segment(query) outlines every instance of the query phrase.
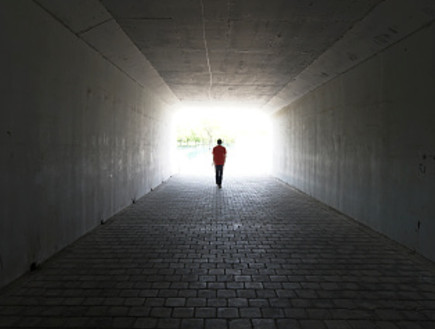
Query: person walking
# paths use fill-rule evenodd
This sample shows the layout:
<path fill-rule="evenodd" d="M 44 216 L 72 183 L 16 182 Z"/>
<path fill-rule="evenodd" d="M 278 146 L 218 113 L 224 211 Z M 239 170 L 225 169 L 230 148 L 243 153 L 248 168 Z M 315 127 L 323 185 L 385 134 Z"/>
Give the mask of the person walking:
<path fill-rule="evenodd" d="M 217 143 L 218 145 L 214 147 L 212 152 L 213 156 L 213 162 L 215 166 L 216 176 L 216 183 L 219 188 L 222 188 L 223 168 L 225 163 L 226 157 L 226 148 L 221 145 L 223 140 L 219 139 L 218 138 Z"/>

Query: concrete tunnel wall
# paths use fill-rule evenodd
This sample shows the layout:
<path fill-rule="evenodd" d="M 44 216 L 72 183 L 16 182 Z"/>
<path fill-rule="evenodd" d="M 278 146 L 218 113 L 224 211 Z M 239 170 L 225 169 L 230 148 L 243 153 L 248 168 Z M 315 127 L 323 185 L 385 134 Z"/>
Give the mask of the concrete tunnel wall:
<path fill-rule="evenodd" d="M 30 269 L 32 263 L 40 263 L 143 195 L 167 178 L 172 173 L 170 163 L 172 139 L 168 133 L 171 122 L 171 111 L 158 95 L 141 87 L 32 1 L 10 1 L 1 4 L 0 13 L 1 30 L 0 39 L 3 50 L 0 54 L 2 109 L 0 115 L 1 137 L 0 198 L 1 213 L 0 228 L 0 287 L 10 282 Z"/>
<path fill-rule="evenodd" d="M 435 62 L 435 24 L 424 28 L 312 92 L 278 112 L 274 116 L 274 174 L 282 180 L 321 201 L 420 253 L 430 259 L 435 260 Z"/>
<path fill-rule="evenodd" d="M 0 224 L 0 288 L 27 271 L 32 263 L 40 263 L 149 191 L 172 173 L 170 164 L 171 142 L 170 130 L 171 112 L 163 96 L 139 85 L 32 1 L 10 1 L 0 4 L 0 41 L 4 50 L 0 55 L 2 68 L 0 124 L 2 128 L 0 174 L 0 205 L 2 210 Z M 433 198 L 435 194 L 434 77 L 434 28 L 432 24 L 309 94 L 275 114 L 275 141 L 274 174 L 286 182 L 400 242 L 435 260 L 435 227 Z"/>

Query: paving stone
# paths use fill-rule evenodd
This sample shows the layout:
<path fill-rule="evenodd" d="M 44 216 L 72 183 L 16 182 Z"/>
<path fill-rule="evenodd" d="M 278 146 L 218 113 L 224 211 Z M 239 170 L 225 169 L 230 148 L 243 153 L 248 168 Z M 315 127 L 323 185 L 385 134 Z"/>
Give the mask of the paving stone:
<path fill-rule="evenodd" d="M 240 315 L 243 318 L 261 318 L 262 316 L 261 309 L 259 308 L 251 307 L 247 307 L 245 308 L 241 308 L 239 309 Z"/>
<path fill-rule="evenodd" d="M 398 328 L 403 329 L 424 329 L 423 325 L 425 324 L 423 323 L 418 323 L 405 321 L 401 321 L 397 323 Z"/>
<path fill-rule="evenodd" d="M 193 318 L 194 312 L 194 308 L 192 307 L 176 307 L 178 308 L 174 308 L 172 315 L 175 318 Z"/>
<path fill-rule="evenodd" d="M 351 326 L 354 329 L 366 329 L 364 328 L 371 329 L 378 328 L 378 327 L 374 321 L 362 320 L 347 320 L 347 321 Z M 390 321 L 389 323 L 391 323 Z"/>
<path fill-rule="evenodd" d="M 278 329 L 299 329 L 301 328 L 298 321 L 293 319 L 278 319 L 276 322 Z"/>
<path fill-rule="evenodd" d="M 42 320 L 42 318 L 40 317 L 24 317 L 22 318 L 16 322 L 16 326 L 21 327 L 19 328 L 34 327 L 38 327 Z M 73 324 L 76 327 L 84 326 L 88 321 L 88 319 L 84 317 L 80 319 L 82 321 L 77 321 L 77 319 L 71 319 L 71 317 L 68 321 L 69 324 Z M 1 322 L 0 320 L 0 327 L 2 327 Z"/>
<path fill-rule="evenodd" d="M 248 305 L 248 300 L 245 298 L 229 298 L 228 301 L 228 306 L 233 307 L 247 307 Z"/>
<path fill-rule="evenodd" d="M 117 306 L 113 306 L 108 308 L 107 307 L 106 315 L 108 315 L 114 317 L 121 316 L 125 316 L 129 314 L 130 308 L 129 307 Z"/>
<path fill-rule="evenodd" d="M 181 323 L 181 329 L 203 329 L 204 327 L 204 320 L 200 319 L 183 319 Z"/>
<path fill-rule="evenodd" d="M 153 318 L 149 318 L 145 317 L 141 318 L 140 316 L 140 318 L 136 318 L 136 320 L 133 326 L 135 328 L 155 328 L 157 325 L 157 319 Z"/>
<path fill-rule="evenodd" d="M 268 307 L 269 305 L 269 300 L 267 299 L 259 299 L 255 298 L 257 299 L 248 299 L 249 306 L 254 307 Z"/>
<path fill-rule="evenodd" d="M 239 313 L 237 308 L 233 307 L 225 307 L 221 308 L 218 308 L 217 310 L 217 314 L 219 318 L 235 318 L 239 317 Z"/>
<path fill-rule="evenodd" d="M 171 308 L 159 307 L 154 307 L 156 308 L 152 308 L 150 314 L 152 317 L 159 318 L 168 318 L 171 316 L 172 310 Z"/>
<path fill-rule="evenodd" d="M 90 328 L 113 328 L 113 318 L 111 317 L 90 317 L 85 327 Z"/>
<path fill-rule="evenodd" d="M 151 308 L 150 307 L 140 306 L 134 306 L 130 308 L 129 311 L 128 315 L 134 317 L 141 317 L 143 318 L 148 316 L 151 310 Z"/>
<path fill-rule="evenodd" d="M 205 322 L 205 329 L 218 329 L 216 328 L 223 329 L 228 329 L 228 325 L 227 320 L 223 319 L 206 319 Z"/>
<path fill-rule="evenodd" d="M 152 307 L 160 306 L 164 306 L 165 300 L 165 298 L 147 298 L 145 301 L 145 306 Z"/>
<path fill-rule="evenodd" d="M 164 319 L 159 319 L 156 327 L 154 328 L 171 329 L 178 329 L 180 326 L 181 320 L 179 319 L 166 318 Z"/>
<path fill-rule="evenodd" d="M 220 298 L 231 298 L 236 297 L 236 292 L 235 290 L 227 289 L 217 290 L 217 297 Z"/>
<path fill-rule="evenodd" d="M 263 317 L 268 318 L 282 318 L 284 317 L 284 313 L 283 309 L 279 308 L 261 308 L 261 310 Z"/>
<path fill-rule="evenodd" d="M 13 328 L 15 324 L 16 324 L 20 321 L 20 317 L 16 316 L 1 316 L 0 319 L 0 328 L 9 327 Z"/>
<path fill-rule="evenodd" d="M 326 327 L 329 329 L 352 329 L 352 327 L 350 323 L 346 321 L 342 320 L 325 320 Z"/>
<path fill-rule="evenodd" d="M 252 299 L 256 297 L 256 293 L 255 290 L 251 289 L 238 289 L 236 292 L 238 297 L 241 298 L 245 298 Z"/>
<path fill-rule="evenodd" d="M 118 317 L 113 319 L 112 326 L 115 328 L 132 328 L 132 327 L 134 324 L 136 319 L 131 317 Z"/>
<path fill-rule="evenodd" d="M 252 327 L 251 321 L 246 319 L 237 319 L 233 320 L 230 320 L 229 323 L 229 329 L 251 329 Z"/>
<path fill-rule="evenodd" d="M 287 308 L 292 306 L 291 304 L 291 300 L 288 298 L 270 298 L 269 301 L 271 307 L 283 308 Z"/>
<path fill-rule="evenodd" d="M 252 321 L 254 329 L 275 329 L 278 327 L 273 319 L 253 319 Z"/>
<path fill-rule="evenodd" d="M 145 298 L 126 298 L 124 302 L 124 305 L 127 306 L 139 306 L 144 304 L 145 302 Z"/>
<path fill-rule="evenodd" d="M 217 311 L 215 307 L 199 307 L 201 308 L 196 308 L 195 313 L 195 317 L 198 318 L 214 318 L 216 317 L 216 313 Z"/>
<path fill-rule="evenodd" d="M 90 306 L 92 307 L 88 307 L 85 314 L 87 316 L 103 316 L 107 314 L 108 312 L 109 307 L 107 306 Z"/>
<path fill-rule="evenodd" d="M 0 292 L 0 328 L 9 328 L 174 328 L 235 329 L 239 328 L 382 329 L 435 328 L 435 264 L 407 251 L 393 242 L 281 183 L 269 177 L 247 178 L 227 177 L 224 187 L 219 190 L 205 178 L 175 176 L 51 259 L 29 277 Z"/>
<path fill-rule="evenodd" d="M 109 298 L 104 298 L 103 305 L 113 305 L 111 306 L 118 305 L 124 305 L 125 301 L 125 299 L 124 298 L 112 297 L 107 297 Z"/>
<path fill-rule="evenodd" d="M 325 329 L 327 328 L 324 322 L 319 320 L 300 320 L 299 322 L 302 329 Z"/>
<path fill-rule="evenodd" d="M 224 298 L 212 298 L 207 300 L 207 306 L 212 307 L 223 307 L 228 306 L 228 300 Z"/>
<path fill-rule="evenodd" d="M 376 328 L 383 329 L 398 329 L 399 327 L 395 324 L 392 322 L 380 321 L 376 321 L 375 324 L 376 324 Z"/>
<path fill-rule="evenodd" d="M 188 298 L 186 302 L 186 306 L 199 307 L 206 306 L 207 302 L 207 299 L 205 298 Z"/>
<path fill-rule="evenodd" d="M 197 293 L 198 297 L 203 298 L 216 298 L 217 296 L 217 291 L 212 289 L 205 289 L 203 290 L 198 290 Z"/>
<path fill-rule="evenodd" d="M 184 298 L 167 298 L 165 304 L 165 306 L 174 307 L 181 307 L 185 305 L 186 301 L 186 299 Z"/>

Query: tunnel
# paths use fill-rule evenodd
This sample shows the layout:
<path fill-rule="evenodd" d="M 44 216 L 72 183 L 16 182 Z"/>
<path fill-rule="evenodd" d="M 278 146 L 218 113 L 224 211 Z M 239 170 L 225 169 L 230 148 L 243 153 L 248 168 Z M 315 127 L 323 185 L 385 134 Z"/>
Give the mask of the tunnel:
<path fill-rule="evenodd" d="M 435 294 L 435 40 L 435 3 L 430 0 L 366 0 L 362 1 L 278 0 L 89 0 L 85 1 L 25 0 L 5 0 L 0 2 L 1 80 L 1 130 L 0 327 L 114 327 L 118 327 L 187 328 L 434 328 Z M 197 304 L 187 305 L 188 296 L 169 296 L 162 305 L 148 305 L 147 317 L 127 316 L 119 308 L 104 317 L 109 322 L 80 322 L 66 305 L 38 318 L 38 304 L 51 300 L 34 276 L 46 270 L 49 278 L 51 262 L 67 263 L 72 252 L 88 266 L 107 237 L 110 245 L 137 238 L 151 251 L 164 263 L 162 252 L 169 245 L 183 252 L 182 237 L 214 245 L 224 256 L 233 245 L 253 253 L 245 268 L 214 255 L 229 266 L 225 271 L 217 265 L 205 273 L 181 273 L 177 280 L 209 280 L 214 294 L 222 294 L 223 305 L 203 305 L 195 289 Z M 186 177 L 177 173 L 174 163 L 175 142 L 174 137 L 175 114 L 183 108 L 213 108 L 217 117 L 222 109 L 259 110 L 272 121 L 270 150 L 271 170 L 267 177 L 224 177 L 223 190 L 217 191 L 212 177 Z M 279 269 L 299 270 L 283 255 L 288 252 L 303 258 L 305 248 L 317 247 L 317 255 L 324 248 L 340 267 L 346 253 L 348 262 L 365 254 L 379 259 L 394 279 L 383 281 L 382 271 L 367 267 L 364 273 L 375 271 L 377 289 L 391 285 L 384 312 L 336 293 L 341 312 L 334 312 L 325 305 L 302 305 L 303 301 L 322 299 L 314 286 L 334 292 L 333 282 L 313 279 L 324 263 L 311 267 L 304 284 L 284 282 L 273 264 L 284 257 Z M 251 287 L 246 295 L 259 287 L 249 269 L 260 275 L 254 264 L 273 250 L 267 281 L 274 295 L 239 296 L 237 287 Z M 63 296 L 62 302 L 80 301 L 74 312 L 83 311 L 85 296 Z M 412 271 L 410 289 L 396 293 L 402 279 Z M 294 232 L 307 228 L 303 240 Z M 145 304 L 155 295 L 134 300 Z M 263 153 L 252 154 L 252 166 Z M 117 233 L 125 229 L 128 234 L 116 240 Z M 395 268 L 387 259 L 401 259 Z M 306 255 L 301 267 L 314 259 Z M 123 250 L 106 246 L 113 254 Z M 400 312 L 393 303 L 407 306 Z M 219 290 L 219 277 L 227 289 Z M 293 303 L 286 312 L 282 303 Z M 71 284 L 82 280 L 72 275 Z M 374 250 L 387 250 L 376 257 Z M 150 263 L 143 263 L 142 275 Z M 61 276 L 68 276 L 67 264 Z"/>

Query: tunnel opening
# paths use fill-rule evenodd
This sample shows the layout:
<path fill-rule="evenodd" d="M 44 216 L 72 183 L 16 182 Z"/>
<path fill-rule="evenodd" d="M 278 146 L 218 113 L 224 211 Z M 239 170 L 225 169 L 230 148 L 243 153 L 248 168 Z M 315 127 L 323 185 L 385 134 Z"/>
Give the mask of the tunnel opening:
<path fill-rule="evenodd" d="M 206 106 L 184 107 L 175 113 L 176 145 L 176 173 L 191 175 L 213 175 L 214 169 L 211 152 L 219 138 L 223 140 L 223 144 L 227 149 L 227 160 L 225 166 L 225 175 L 250 176 L 269 175 L 271 167 L 271 131 L 272 127 L 269 115 L 262 111 L 255 109 L 242 108 L 233 106 L 221 107 L 213 106 Z"/>

